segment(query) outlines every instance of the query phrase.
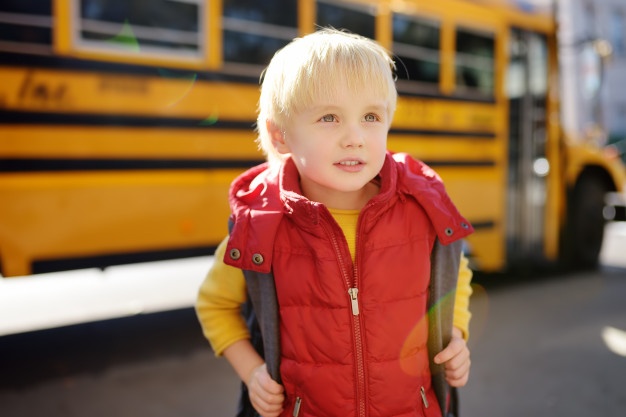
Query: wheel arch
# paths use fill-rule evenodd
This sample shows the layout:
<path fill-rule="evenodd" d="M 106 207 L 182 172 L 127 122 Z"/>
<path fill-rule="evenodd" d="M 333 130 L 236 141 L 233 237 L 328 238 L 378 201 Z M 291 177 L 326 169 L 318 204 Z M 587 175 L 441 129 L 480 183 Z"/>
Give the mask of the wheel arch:
<path fill-rule="evenodd" d="M 565 267 L 579 267 L 588 268 L 597 266 L 603 234 L 602 220 L 597 217 L 601 215 L 606 193 L 617 190 L 617 185 L 611 173 L 602 165 L 590 164 L 583 167 L 571 182 L 566 187 L 565 217 L 561 233 L 560 258 Z"/>

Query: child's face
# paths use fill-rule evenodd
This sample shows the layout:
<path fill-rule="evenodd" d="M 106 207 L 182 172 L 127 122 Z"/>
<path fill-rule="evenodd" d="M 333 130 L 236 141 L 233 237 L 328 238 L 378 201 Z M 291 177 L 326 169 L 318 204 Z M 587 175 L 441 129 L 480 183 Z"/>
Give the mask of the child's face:
<path fill-rule="evenodd" d="M 290 153 L 300 174 L 303 193 L 311 200 L 321 202 L 332 208 L 356 209 L 362 207 L 373 195 L 371 180 L 380 172 L 385 158 L 387 135 L 390 124 L 387 101 L 381 96 L 365 88 L 355 92 L 339 86 L 335 99 L 330 100 L 318 99 L 309 107 L 291 117 L 284 127 L 284 134 L 274 128 L 273 134 L 274 142 L 280 152 Z"/>

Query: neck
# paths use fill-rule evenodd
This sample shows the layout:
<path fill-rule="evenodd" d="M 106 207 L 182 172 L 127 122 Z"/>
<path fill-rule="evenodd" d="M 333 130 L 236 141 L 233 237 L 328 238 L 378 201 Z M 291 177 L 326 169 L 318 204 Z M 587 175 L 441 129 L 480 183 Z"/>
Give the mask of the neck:
<path fill-rule="evenodd" d="M 361 210 L 372 198 L 378 194 L 380 186 L 374 181 L 367 183 L 362 189 L 352 192 L 347 192 L 337 191 L 333 193 L 326 193 L 322 196 L 318 195 L 312 190 L 307 190 L 304 184 L 302 186 L 303 195 L 312 201 L 320 202 L 329 208 L 344 210 Z"/>

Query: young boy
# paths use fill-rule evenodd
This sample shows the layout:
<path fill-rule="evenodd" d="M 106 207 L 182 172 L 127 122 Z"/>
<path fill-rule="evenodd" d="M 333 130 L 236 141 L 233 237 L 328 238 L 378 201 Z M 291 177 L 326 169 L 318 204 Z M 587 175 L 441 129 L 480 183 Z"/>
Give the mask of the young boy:
<path fill-rule="evenodd" d="M 292 42 L 276 54 L 263 75 L 258 117 L 259 143 L 269 161 L 246 172 L 232 183 L 229 201 L 231 206 L 230 234 L 217 249 L 213 266 L 200 289 L 196 310 L 204 331 L 217 355 L 224 355 L 245 384 L 239 416 L 442 416 L 442 408 L 449 408 L 446 382 L 453 387 L 466 385 L 471 358 L 466 343 L 470 314 L 468 310 L 471 273 L 460 251 L 460 240 L 473 230 L 453 206 L 438 176 L 426 166 L 404 154 L 391 154 L 385 147 L 397 100 L 393 71 L 395 67 L 388 53 L 372 40 L 326 28 Z M 453 313 L 441 305 L 446 303 L 442 289 L 446 282 L 452 292 Z"/>

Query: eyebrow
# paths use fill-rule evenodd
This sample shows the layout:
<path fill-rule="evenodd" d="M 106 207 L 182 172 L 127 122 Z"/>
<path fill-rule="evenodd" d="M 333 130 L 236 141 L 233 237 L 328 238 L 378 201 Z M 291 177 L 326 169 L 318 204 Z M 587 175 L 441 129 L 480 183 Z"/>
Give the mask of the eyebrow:
<path fill-rule="evenodd" d="M 335 104 L 328 103 L 326 104 L 313 105 L 308 108 L 308 110 L 314 112 L 339 109 L 342 107 Z M 388 102 L 378 102 L 380 103 L 367 104 L 362 107 L 366 110 L 387 111 L 389 107 Z"/>

